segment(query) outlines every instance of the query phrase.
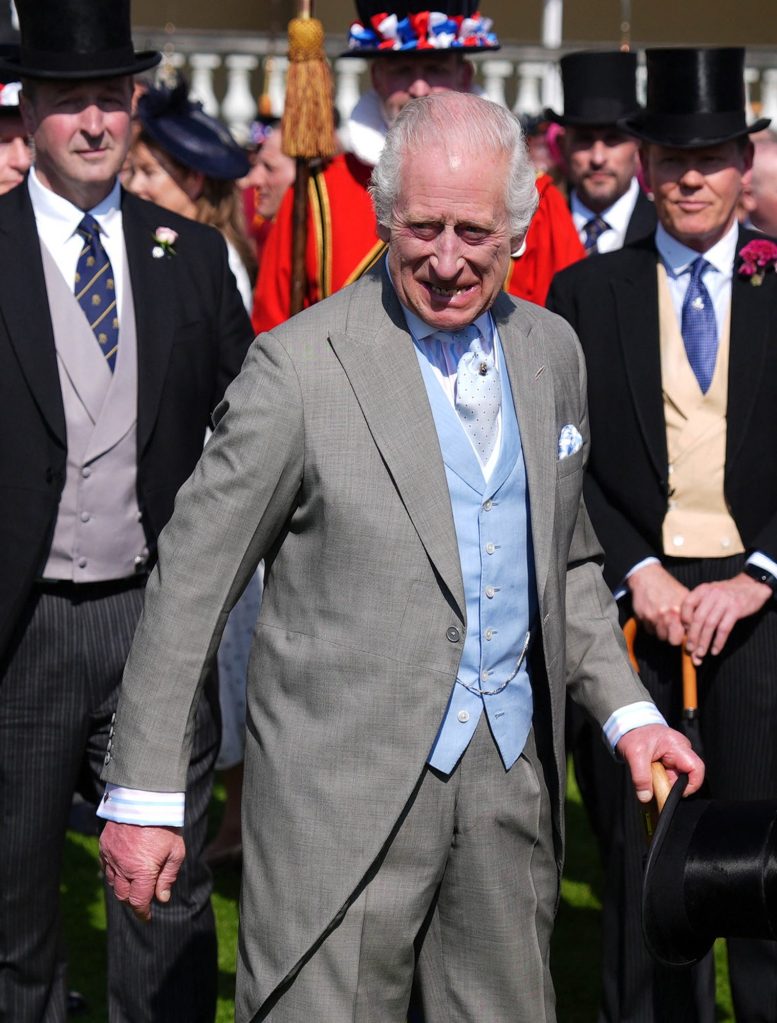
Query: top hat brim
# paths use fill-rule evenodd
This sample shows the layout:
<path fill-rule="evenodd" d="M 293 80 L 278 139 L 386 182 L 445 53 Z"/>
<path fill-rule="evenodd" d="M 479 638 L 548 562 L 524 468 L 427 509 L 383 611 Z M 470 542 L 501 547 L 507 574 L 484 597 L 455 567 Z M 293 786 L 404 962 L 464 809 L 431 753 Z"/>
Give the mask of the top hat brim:
<path fill-rule="evenodd" d="M 662 811 L 651 843 L 645 870 L 642 900 L 642 927 L 646 946 L 655 960 L 667 966 L 690 966 L 698 962 L 713 946 L 714 936 L 696 933 L 687 917 L 682 892 L 682 868 L 697 820 L 706 809 L 707 801 L 700 800 L 686 804 L 681 814 L 676 814 L 689 779 L 686 774 L 681 774 L 673 786 Z"/>
<path fill-rule="evenodd" d="M 23 78 L 42 80 L 78 80 L 110 78 L 137 74 L 158 65 L 162 56 L 158 51 L 143 51 L 135 53 L 123 51 L 115 55 L 108 53 L 82 55 L 75 53 L 51 54 L 22 49 L 17 56 L 7 56 L 0 59 L 0 76 L 10 76 L 13 80 Z"/>
<path fill-rule="evenodd" d="M 771 118 L 760 118 L 751 125 L 741 124 L 732 125 L 726 123 L 725 115 L 703 114 L 674 119 L 658 116 L 651 118 L 649 114 L 640 114 L 618 120 L 616 127 L 642 142 L 680 149 L 698 149 L 721 144 L 764 130 L 771 124 Z"/>
<path fill-rule="evenodd" d="M 557 124 L 563 127 L 606 128 L 614 126 L 621 130 L 620 125 L 623 119 L 620 114 L 612 116 L 581 116 L 558 114 L 550 108 L 545 108 L 543 115 L 544 120 Z"/>

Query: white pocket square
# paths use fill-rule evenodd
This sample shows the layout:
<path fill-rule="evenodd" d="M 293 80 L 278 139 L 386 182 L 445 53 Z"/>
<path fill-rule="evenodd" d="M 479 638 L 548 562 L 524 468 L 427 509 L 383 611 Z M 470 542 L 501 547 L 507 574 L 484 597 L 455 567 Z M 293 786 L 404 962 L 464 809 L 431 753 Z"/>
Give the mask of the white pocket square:
<path fill-rule="evenodd" d="M 562 428 L 559 436 L 558 447 L 558 459 L 560 460 L 568 457 L 576 453 L 582 446 L 582 436 L 574 425 L 568 424 Z"/>

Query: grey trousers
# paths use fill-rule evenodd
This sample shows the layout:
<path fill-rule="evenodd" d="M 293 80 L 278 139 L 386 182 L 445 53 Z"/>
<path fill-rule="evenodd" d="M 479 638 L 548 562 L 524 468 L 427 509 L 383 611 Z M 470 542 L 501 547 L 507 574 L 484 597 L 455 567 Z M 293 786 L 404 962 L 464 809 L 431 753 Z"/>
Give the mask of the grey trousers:
<path fill-rule="evenodd" d="M 143 603 L 143 589 L 104 585 L 38 592 L 33 596 L 0 672 L 0 1022 L 5 1023 L 65 1023 L 66 957 L 59 934 L 59 885 L 68 812 L 75 789 L 97 803 L 103 788 L 99 778 L 125 660 Z M 215 929 L 209 900 L 212 878 L 199 857 L 205 841 L 206 817 L 218 740 L 217 693 L 202 698 L 187 791 L 185 836 L 187 857 L 170 904 L 155 906 L 151 924 L 142 924 L 108 893 L 108 964 L 109 1010 L 111 1023 L 211 1023 L 215 1013 L 217 973 Z"/>
<path fill-rule="evenodd" d="M 405 1023 L 415 969 L 425 1023 L 554 1023 L 555 1001 L 549 969 L 549 947 L 559 879 L 553 849 L 550 801 L 531 734 L 525 752 L 506 773 L 484 718 L 456 770 L 447 778 L 427 768 L 394 833 L 339 925 L 328 935 L 280 998 L 255 1017 L 274 1023 L 324 1023 L 345 1019 L 352 1023 Z"/>

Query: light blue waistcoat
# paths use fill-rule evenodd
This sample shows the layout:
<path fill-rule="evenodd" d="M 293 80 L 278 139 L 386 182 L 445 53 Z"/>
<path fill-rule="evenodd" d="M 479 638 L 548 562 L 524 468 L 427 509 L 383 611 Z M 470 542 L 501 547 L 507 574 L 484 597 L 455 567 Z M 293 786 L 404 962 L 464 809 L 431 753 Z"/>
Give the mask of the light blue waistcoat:
<path fill-rule="evenodd" d="M 519 428 L 501 346 L 495 334 L 502 385 L 502 416 L 501 448 L 498 461 L 488 482 L 455 410 L 423 354 L 417 350 L 443 456 L 458 543 L 465 594 L 467 627 L 457 681 L 427 762 L 444 773 L 451 772 L 471 740 L 484 709 L 505 766 L 508 770 L 523 750 L 531 726 L 533 705 L 526 652 L 519 670 L 503 690 L 493 695 L 478 695 L 469 689 L 496 690 L 514 673 L 530 630 L 536 629 L 537 604 L 526 478 Z"/>

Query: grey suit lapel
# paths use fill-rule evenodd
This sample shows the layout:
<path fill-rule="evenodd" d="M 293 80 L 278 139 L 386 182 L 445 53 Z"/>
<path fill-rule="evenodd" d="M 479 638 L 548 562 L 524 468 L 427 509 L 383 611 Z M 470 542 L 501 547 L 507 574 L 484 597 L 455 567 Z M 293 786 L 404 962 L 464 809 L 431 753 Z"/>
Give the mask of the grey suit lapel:
<path fill-rule="evenodd" d="M 459 555 L 446 478 L 435 427 L 424 383 L 404 317 L 391 285 L 377 272 L 372 272 L 354 287 L 345 333 L 330 335 L 329 341 L 349 380 L 373 437 L 424 547 L 455 602 L 459 616 L 464 621 L 465 605 Z"/>
<path fill-rule="evenodd" d="M 528 486 L 538 594 L 542 595 L 551 560 L 555 509 L 557 442 L 552 376 L 545 355 L 541 326 L 531 318 L 522 314 L 505 295 L 500 295 L 491 310 L 500 336 L 520 430 Z"/>

